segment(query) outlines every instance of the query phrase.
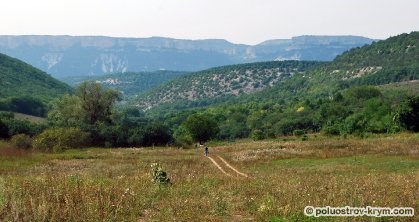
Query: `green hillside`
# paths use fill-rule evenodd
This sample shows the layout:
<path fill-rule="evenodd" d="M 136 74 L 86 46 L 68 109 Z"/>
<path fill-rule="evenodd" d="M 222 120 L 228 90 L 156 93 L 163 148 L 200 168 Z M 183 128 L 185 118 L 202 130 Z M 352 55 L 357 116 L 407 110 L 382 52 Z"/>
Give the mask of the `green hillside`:
<path fill-rule="evenodd" d="M 180 102 L 164 105 L 147 112 L 151 116 L 158 117 L 176 129 L 186 118 L 194 113 L 201 113 L 216 119 L 220 127 L 219 139 L 230 139 L 251 137 L 256 138 L 274 138 L 283 135 L 323 132 L 327 134 L 338 134 L 343 135 L 354 134 L 363 136 L 367 133 L 383 133 L 398 132 L 408 126 L 398 122 L 399 114 L 414 109 L 407 107 L 409 103 L 407 97 L 416 96 L 419 89 L 417 82 L 419 78 L 419 32 L 414 32 L 410 34 L 404 34 L 348 51 L 331 62 L 318 65 L 311 68 L 304 72 L 296 72 L 272 87 L 268 87 L 256 93 L 230 98 L 208 107 L 199 109 L 176 110 L 180 107 L 186 107 Z"/>
<path fill-rule="evenodd" d="M 26 113 L 26 114 L 41 115 L 45 115 L 45 107 L 41 107 L 53 99 L 67 92 L 72 92 L 73 89 L 69 86 L 53 78 L 49 75 L 19 60 L 15 59 L 3 54 L 0 54 L 0 109 Z M 25 105 L 28 108 L 26 111 Z"/>
<path fill-rule="evenodd" d="M 394 82 L 398 82 L 419 79 L 419 32 L 413 32 L 409 34 L 404 34 L 390 38 L 384 41 L 380 41 L 364 47 L 353 49 L 339 56 L 325 69 L 321 70 L 325 77 L 333 76 L 333 77 L 343 81 L 350 85 L 380 85 Z"/>
<path fill-rule="evenodd" d="M 321 97 L 330 97 L 342 90 L 356 86 L 367 85 L 380 85 L 398 82 L 415 80 L 419 79 L 419 32 L 411 32 L 413 33 L 400 35 L 359 48 L 355 48 L 346 52 L 339 56 L 333 61 L 323 66 L 318 67 L 303 75 L 297 75 L 285 81 L 280 85 L 255 95 L 248 100 L 258 99 L 269 100 L 280 97 L 287 99 L 293 98 L 298 99 L 304 98 L 309 99 L 313 99 Z"/>
<path fill-rule="evenodd" d="M 329 65 L 325 71 L 331 71 L 343 78 L 359 78 L 364 76 L 367 74 L 377 74 L 372 77 L 377 77 L 384 74 L 387 74 L 387 79 L 377 79 L 368 83 L 376 84 L 385 83 L 385 81 L 391 82 L 407 80 L 410 80 L 410 75 L 417 74 L 416 70 L 419 70 L 419 32 L 413 32 L 409 34 L 402 34 L 398 36 L 392 37 L 384 41 L 375 42 L 370 45 L 360 48 L 355 48 L 339 56 Z M 374 78 L 368 78 L 372 80 Z"/>
<path fill-rule="evenodd" d="M 169 71 L 157 71 L 153 72 L 131 72 L 110 74 L 106 75 L 94 76 L 89 76 L 73 77 L 71 76 L 60 79 L 70 85 L 75 86 L 79 85 L 82 81 L 95 81 L 100 82 L 102 86 L 115 89 L 121 92 L 124 96 L 129 97 L 143 92 L 159 85 L 172 79 L 176 77 L 181 76 L 186 74 L 185 72 Z"/>
<path fill-rule="evenodd" d="M 231 97 L 254 93 L 273 86 L 295 75 L 304 73 L 306 70 L 323 63 L 317 62 L 285 61 L 280 62 L 268 62 L 254 63 L 239 65 L 224 66 L 193 73 L 180 77 L 138 96 L 135 101 L 136 105 L 143 109 L 149 109 L 164 104 L 169 104 L 183 102 L 216 100 Z"/>
<path fill-rule="evenodd" d="M 53 78 L 48 74 L 25 63 L 19 60 L 15 59 L 3 54 L 0 54 L 0 94 L 2 97 L 23 96 L 29 96 L 41 99 L 43 101 L 47 101 L 52 98 L 56 97 L 65 93 L 66 92 L 71 92 L 72 88 L 65 84 Z"/>

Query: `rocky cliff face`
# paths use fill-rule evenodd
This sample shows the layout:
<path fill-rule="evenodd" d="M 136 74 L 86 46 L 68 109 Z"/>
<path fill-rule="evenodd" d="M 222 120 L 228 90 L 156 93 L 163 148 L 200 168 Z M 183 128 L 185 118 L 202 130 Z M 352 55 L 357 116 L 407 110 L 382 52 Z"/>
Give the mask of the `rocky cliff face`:
<path fill-rule="evenodd" d="M 22 60 L 57 77 L 88 75 L 99 75 L 109 73 L 133 71 L 175 70 L 194 71 L 222 65 L 262 61 L 283 60 L 310 60 L 327 61 L 331 60 L 337 55 L 351 48 L 371 43 L 373 39 L 351 36 L 302 36 L 284 40 L 270 40 L 254 46 L 239 44 L 235 44 L 219 39 L 197 40 L 182 40 L 158 37 L 146 38 L 117 38 L 97 36 L 0 36 L 0 52 Z"/>

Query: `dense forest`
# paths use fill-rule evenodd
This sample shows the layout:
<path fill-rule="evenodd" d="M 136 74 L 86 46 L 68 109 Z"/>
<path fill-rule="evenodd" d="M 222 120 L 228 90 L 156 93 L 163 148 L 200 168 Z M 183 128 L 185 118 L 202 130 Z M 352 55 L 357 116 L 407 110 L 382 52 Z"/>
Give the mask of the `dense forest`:
<path fill-rule="evenodd" d="M 4 110 L 24 113 L 39 116 L 45 116 L 47 111 L 47 104 L 54 98 L 60 97 L 66 93 L 72 93 L 73 89 L 69 86 L 53 78 L 49 75 L 19 60 L 15 59 L 3 54 L 0 54 L 0 110 Z"/>

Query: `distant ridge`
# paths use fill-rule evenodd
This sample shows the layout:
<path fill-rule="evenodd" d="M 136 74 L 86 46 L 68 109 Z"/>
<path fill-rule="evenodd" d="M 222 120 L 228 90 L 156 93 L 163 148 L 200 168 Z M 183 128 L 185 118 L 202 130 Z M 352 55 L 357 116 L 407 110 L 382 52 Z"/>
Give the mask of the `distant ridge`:
<path fill-rule="evenodd" d="M 140 38 L 121 38 L 101 36 L 54 36 L 28 35 L 26 36 L 0 36 L 0 52 L 15 57 L 51 74 L 55 77 L 93 75 L 98 75 L 122 72 L 134 72 L 163 70 L 196 71 L 219 66 L 264 61 L 301 60 L 324 61 L 330 61 L 343 52 L 351 48 L 371 44 L 374 40 L 369 38 L 353 36 L 301 36 L 283 40 L 269 40 L 256 45 L 235 44 L 222 39 L 186 40 L 160 37 Z"/>

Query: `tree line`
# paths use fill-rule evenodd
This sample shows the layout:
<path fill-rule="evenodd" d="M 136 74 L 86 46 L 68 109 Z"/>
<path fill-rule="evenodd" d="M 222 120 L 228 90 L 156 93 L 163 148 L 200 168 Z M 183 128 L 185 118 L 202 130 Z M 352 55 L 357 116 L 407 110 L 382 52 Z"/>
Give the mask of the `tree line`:
<path fill-rule="evenodd" d="M 241 138 L 252 138 L 256 140 L 267 138 L 276 138 L 280 136 L 301 135 L 308 133 L 322 133 L 328 135 L 346 135 L 351 134 L 363 136 L 367 133 L 393 133 L 405 130 L 419 132 L 419 96 L 406 97 L 398 105 L 391 101 L 391 97 L 384 95 L 378 88 L 371 86 L 354 87 L 337 93 L 327 98 L 320 98 L 316 100 L 252 102 L 240 104 L 227 104 L 205 108 L 166 112 L 152 115 L 145 113 L 134 107 L 118 107 L 117 103 L 121 96 L 118 92 L 111 89 L 104 88 L 96 82 L 84 82 L 77 89 L 74 95 L 67 94 L 52 101 L 50 105 L 46 124 L 37 124 L 14 119 L 12 113 L 2 112 L 0 116 L 0 137 L 5 138 L 15 137 L 13 141 L 22 143 L 24 147 L 31 147 L 24 142 L 32 140 L 30 145 L 41 151 L 52 152 L 58 152 L 64 149 L 86 146 L 117 147 L 161 146 L 166 145 L 189 146 L 195 142 L 202 143 L 212 139 L 223 140 L 233 140 Z"/>

